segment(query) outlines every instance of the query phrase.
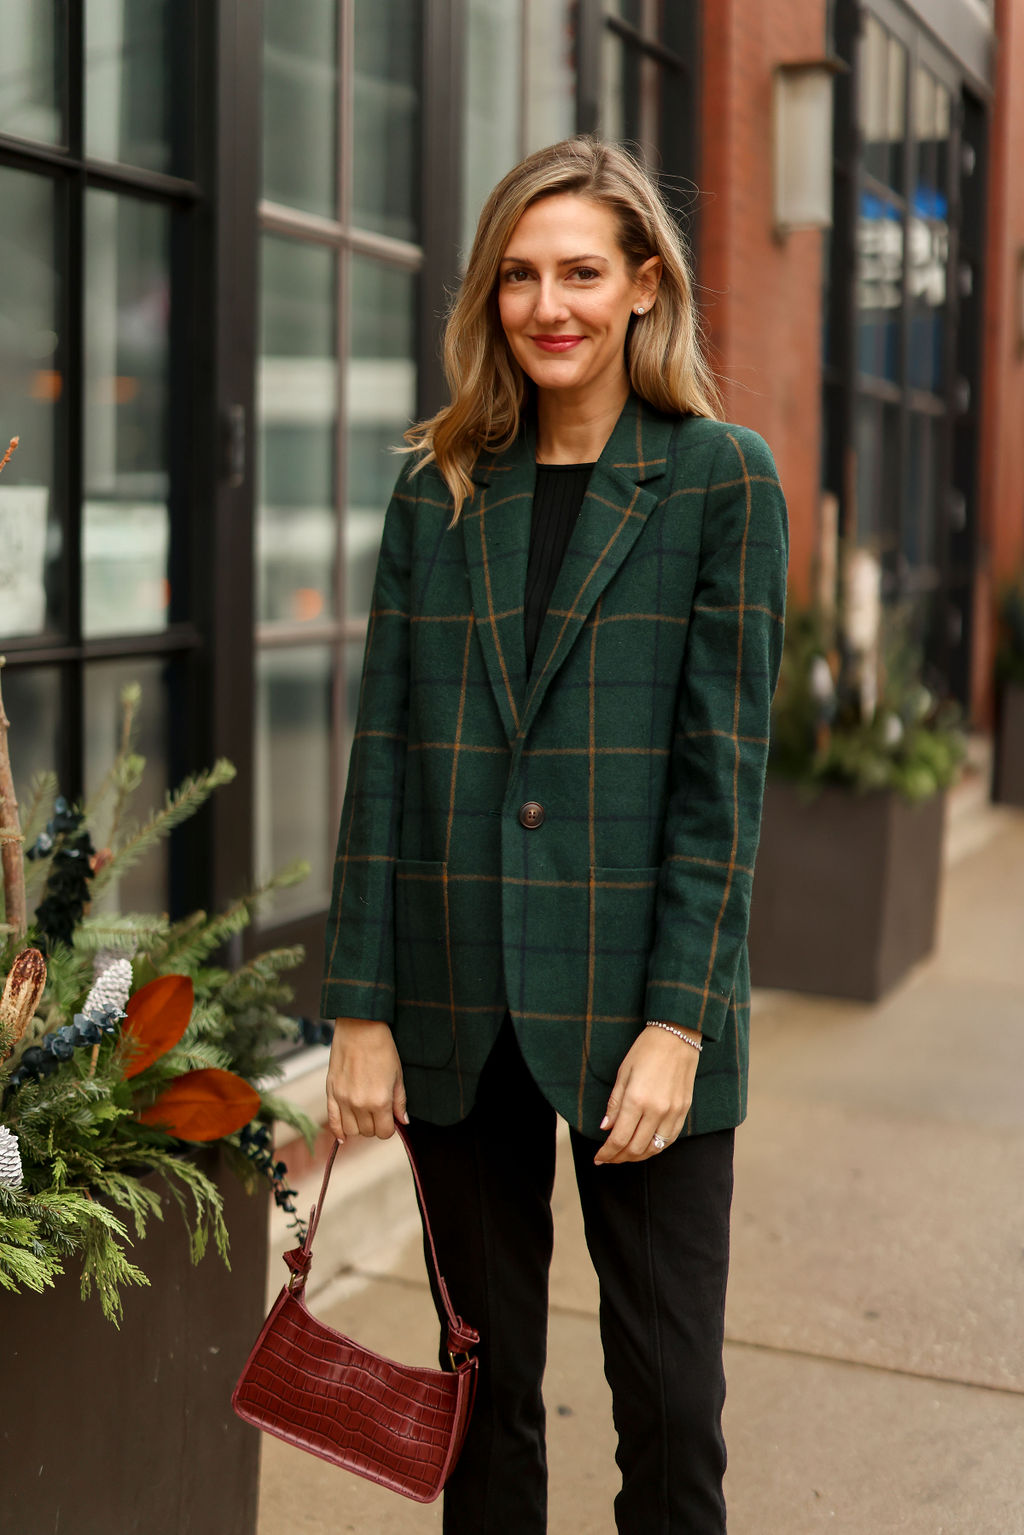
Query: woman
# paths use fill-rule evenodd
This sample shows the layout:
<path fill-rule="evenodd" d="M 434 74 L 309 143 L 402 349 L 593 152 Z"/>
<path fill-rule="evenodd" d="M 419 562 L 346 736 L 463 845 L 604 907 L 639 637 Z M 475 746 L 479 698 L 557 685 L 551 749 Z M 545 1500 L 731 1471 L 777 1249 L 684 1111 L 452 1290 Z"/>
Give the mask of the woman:
<path fill-rule="evenodd" d="M 770 453 L 757 434 L 715 420 L 713 385 L 700 350 L 686 260 L 674 225 L 647 174 L 621 149 L 578 138 L 531 155 L 489 197 L 445 338 L 451 404 L 408 434 L 412 448 L 386 517 L 329 919 L 323 1015 L 337 1019 L 328 1078 L 329 1123 L 337 1136 L 390 1136 L 396 1117 L 410 1126 L 446 1278 L 460 1310 L 482 1331 L 480 1382 L 470 1434 L 445 1496 L 444 1530 L 462 1535 L 531 1535 L 546 1528 L 543 1374 L 556 1116 L 568 1119 L 587 1239 L 601 1285 L 601 1331 L 619 1438 L 618 1531 L 710 1533 L 725 1531 L 722 1354 L 734 1129 L 745 1113 L 749 981 L 745 941 L 773 691 L 781 649 L 786 557 L 786 511 Z"/>

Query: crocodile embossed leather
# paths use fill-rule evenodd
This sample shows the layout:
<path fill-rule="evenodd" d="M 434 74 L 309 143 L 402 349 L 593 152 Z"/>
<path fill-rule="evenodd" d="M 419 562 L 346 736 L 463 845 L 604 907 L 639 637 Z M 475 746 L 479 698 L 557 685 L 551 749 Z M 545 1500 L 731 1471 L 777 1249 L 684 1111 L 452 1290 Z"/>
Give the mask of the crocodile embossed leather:
<path fill-rule="evenodd" d="M 231 1398 L 235 1412 L 248 1422 L 318 1456 L 421 1503 L 436 1499 L 455 1465 L 463 1443 L 475 1393 L 477 1360 L 470 1354 L 480 1335 L 456 1316 L 440 1272 L 415 1160 L 403 1134 L 418 1194 L 443 1311 L 451 1369 L 441 1370 L 400 1364 L 367 1349 L 318 1320 L 305 1306 L 304 1290 L 311 1263 L 313 1242 L 337 1152 L 336 1143 L 328 1158 L 318 1202 L 312 1212 L 304 1245 L 283 1255 L 292 1275 L 268 1316 Z"/>

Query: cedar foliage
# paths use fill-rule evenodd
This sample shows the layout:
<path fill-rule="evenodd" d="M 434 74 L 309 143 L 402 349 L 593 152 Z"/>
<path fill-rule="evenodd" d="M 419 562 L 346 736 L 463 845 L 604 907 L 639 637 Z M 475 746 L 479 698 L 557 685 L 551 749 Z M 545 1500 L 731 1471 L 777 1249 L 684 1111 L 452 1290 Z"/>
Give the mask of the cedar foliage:
<path fill-rule="evenodd" d="M 276 1046 L 299 1035 L 287 1011 L 292 995 L 285 976 L 302 958 L 301 948 L 276 949 L 256 956 L 233 972 L 216 962 L 224 943 L 250 923 L 261 902 L 305 876 L 305 864 L 294 863 L 219 913 L 195 912 L 171 924 L 163 915 L 90 909 L 99 894 L 115 895 L 117 879 L 235 776 L 226 760 L 190 778 L 143 818 L 133 819 L 133 799 L 142 781 L 144 761 L 134 750 L 134 726 L 141 694 L 135 685 L 123 690 L 120 747 L 98 791 L 85 806 L 62 807 L 54 774 L 37 775 L 24 808 L 25 881 L 31 907 L 52 914 L 62 895 L 51 876 L 62 854 L 84 833 L 101 852 L 86 872 L 89 906 L 71 909 L 66 942 L 54 936 L 52 922 L 46 942 L 47 983 L 33 1020 L 0 1069 L 0 1120 L 18 1137 L 24 1176 L 21 1188 L 0 1187 L 0 1288 L 43 1290 L 70 1267 L 78 1269 L 83 1297 L 96 1293 L 105 1316 L 118 1322 L 124 1288 L 151 1282 L 128 1254 L 151 1220 L 163 1218 L 162 1190 L 184 1219 L 193 1261 L 199 1261 L 211 1244 L 226 1262 L 229 1242 L 219 1190 L 195 1160 L 190 1146 L 138 1118 L 183 1074 L 212 1068 L 239 1076 L 260 1094 L 260 1111 L 253 1123 L 217 1142 L 250 1189 L 267 1181 L 246 1153 L 256 1126 L 284 1118 L 312 1142 L 313 1124 L 266 1091 L 279 1074 Z M 18 1070 L 44 1053 L 82 1014 L 100 956 L 131 958 L 133 994 L 158 976 L 185 975 L 194 983 L 194 1007 L 179 1041 L 131 1078 L 125 1076 L 126 1054 L 117 1020 L 90 1049 L 61 1043 L 59 1060 L 35 1077 Z M 32 920 L 24 938 L 0 925 L 0 982 L 25 946 L 39 947 L 42 934 Z M 276 1195 L 287 1194 L 279 1163 L 269 1176 Z"/>

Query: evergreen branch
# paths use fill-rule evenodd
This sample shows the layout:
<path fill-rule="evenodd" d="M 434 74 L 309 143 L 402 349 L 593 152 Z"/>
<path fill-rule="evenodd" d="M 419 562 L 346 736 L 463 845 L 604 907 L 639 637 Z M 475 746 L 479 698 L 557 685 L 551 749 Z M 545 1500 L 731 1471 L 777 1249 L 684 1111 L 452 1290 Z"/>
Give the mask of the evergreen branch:
<path fill-rule="evenodd" d="M 93 879 L 93 896 L 94 900 L 114 880 L 136 864 L 142 856 L 178 825 L 196 813 L 215 789 L 233 780 L 236 775 L 235 767 L 225 759 L 220 759 L 210 770 L 185 780 L 176 790 L 167 794 L 163 808 L 155 812 L 116 850 L 112 858 Z"/>
<path fill-rule="evenodd" d="M 23 830 L 26 846 L 32 845 L 53 813 L 54 803 L 59 792 L 59 781 L 56 773 L 51 771 L 34 773 L 30 787 L 23 825 Z"/>
<path fill-rule="evenodd" d="M 165 935 L 169 926 L 167 916 L 128 914 L 123 916 L 109 915 L 83 918 L 76 928 L 73 939 L 75 952 L 93 955 L 101 950 L 114 949 L 129 954 Z"/>
<path fill-rule="evenodd" d="M 261 1117 L 286 1124 L 298 1132 L 304 1140 L 308 1150 L 312 1153 L 318 1129 L 316 1123 L 306 1114 L 285 1098 L 267 1091 L 260 1090 L 262 1105 Z"/>

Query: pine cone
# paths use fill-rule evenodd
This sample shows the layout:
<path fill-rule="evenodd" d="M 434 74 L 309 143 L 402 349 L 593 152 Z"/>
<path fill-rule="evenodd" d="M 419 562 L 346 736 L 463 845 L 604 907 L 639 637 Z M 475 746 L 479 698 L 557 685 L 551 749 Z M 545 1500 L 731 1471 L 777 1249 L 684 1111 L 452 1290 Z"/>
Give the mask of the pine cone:
<path fill-rule="evenodd" d="M 82 1010 L 87 1015 L 101 1013 L 123 1013 L 132 989 L 133 979 L 131 960 L 121 957 L 108 964 L 98 976 L 89 992 Z"/>
<path fill-rule="evenodd" d="M 17 956 L 6 979 L 0 1004 L 0 1059 L 9 1054 L 22 1036 L 37 1007 L 46 983 L 46 963 L 39 949 L 27 948 Z"/>
<path fill-rule="evenodd" d="M 15 1190 L 21 1186 L 23 1179 L 23 1172 L 18 1137 L 5 1126 L 0 1125 L 0 1186 Z"/>

